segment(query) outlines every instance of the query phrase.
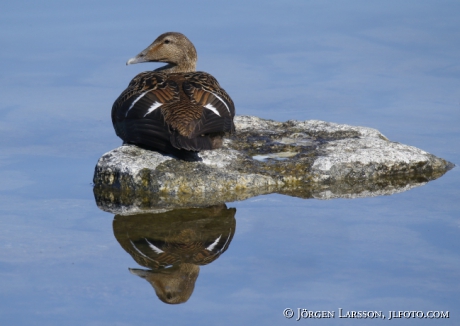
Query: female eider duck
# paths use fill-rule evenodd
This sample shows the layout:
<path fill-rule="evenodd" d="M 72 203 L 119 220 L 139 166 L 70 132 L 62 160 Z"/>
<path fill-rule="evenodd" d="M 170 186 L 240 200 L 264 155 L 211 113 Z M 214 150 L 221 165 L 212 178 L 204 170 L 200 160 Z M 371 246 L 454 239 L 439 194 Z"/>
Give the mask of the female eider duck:
<path fill-rule="evenodd" d="M 172 155 L 183 160 L 198 160 L 197 151 L 220 148 L 222 144 L 222 136 L 226 133 L 233 133 L 235 129 L 233 121 L 235 110 L 233 101 L 213 76 L 207 73 L 196 71 L 197 54 L 194 45 L 181 33 L 169 32 L 161 35 L 148 47 L 135 57 L 128 60 L 126 65 L 144 62 L 166 62 L 166 65 L 155 70 L 141 73 L 136 76 L 113 104 L 112 111 L 112 121 L 117 135 L 126 143 Z"/>

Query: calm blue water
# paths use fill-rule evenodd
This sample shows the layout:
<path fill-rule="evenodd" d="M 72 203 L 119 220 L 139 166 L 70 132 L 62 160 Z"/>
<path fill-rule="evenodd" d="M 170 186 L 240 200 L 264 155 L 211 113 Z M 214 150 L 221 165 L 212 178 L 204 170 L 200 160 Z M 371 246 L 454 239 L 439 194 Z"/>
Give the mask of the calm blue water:
<path fill-rule="evenodd" d="M 156 68 L 160 64 L 143 64 L 126 67 L 124 62 L 142 50 L 163 31 L 183 31 L 195 44 L 199 57 L 198 69 L 212 73 L 235 101 L 238 113 L 283 121 L 313 119 L 375 127 L 392 140 L 416 146 L 459 165 L 460 161 L 460 2 L 456 1 L 282 1 L 216 3 L 208 1 L 185 2 L 119 1 L 18 1 L 0 5 L 0 212 L 0 324 L 5 325 L 173 325 L 296 324 L 347 325 L 361 322 L 354 319 L 338 318 L 338 309 L 348 310 L 405 311 L 450 311 L 449 319 L 392 319 L 391 324 L 459 325 L 460 321 L 460 175 L 458 167 L 428 185 L 390 196 L 347 200 L 306 200 L 274 194 L 226 204 L 236 209 L 236 231 L 226 252 L 209 265 L 201 266 L 192 296 L 184 305 L 167 305 L 159 300 L 150 284 L 129 272 L 128 268 L 141 268 L 115 239 L 112 226 L 114 215 L 97 209 L 92 191 L 93 170 L 99 156 L 121 144 L 113 131 L 110 119 L 111 104 L 137 72 Z M 294 321 L 282 316 L 284 308 L 335 311 L 337 318 Z M 362 324 L 380 324 L 380 320 L 366 321 Z"/>

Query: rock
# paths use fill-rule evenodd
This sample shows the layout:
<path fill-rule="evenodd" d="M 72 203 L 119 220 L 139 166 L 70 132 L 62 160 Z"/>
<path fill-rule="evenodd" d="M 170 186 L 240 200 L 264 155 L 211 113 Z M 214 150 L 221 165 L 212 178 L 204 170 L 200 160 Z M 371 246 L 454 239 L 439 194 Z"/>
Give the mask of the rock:
<path fill-rule="evenodd" d="M 390 141 L 377 130 L 370 128 L 336 124 L 316 120 L 279 122 L 247 116 L 235 117 L 236 134 L 224 141 L 223 149 L 200 152 L 201 162 L 186 162 L 132 145 L 124 145 L 103 155 L 96 165 L 94 179 L 96 201 L 102 209 L 117 212 L 133 212 L 147 208 L 156 209 L 179 207 L 201 207 L 248 198 L 253 196 L 275 192 L 307 198 L 326 198 L 372 196 L 403 191 L 437 178 L 453 167 L 453 164 L 417 148 Z"/>

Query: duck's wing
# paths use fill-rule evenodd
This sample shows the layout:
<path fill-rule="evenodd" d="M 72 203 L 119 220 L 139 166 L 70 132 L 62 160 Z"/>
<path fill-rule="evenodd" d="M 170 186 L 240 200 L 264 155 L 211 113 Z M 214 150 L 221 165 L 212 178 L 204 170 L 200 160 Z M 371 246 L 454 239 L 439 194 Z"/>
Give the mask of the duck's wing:
<path fill-rule="evenodd" d="M 179 90 L 178 86 L 175 82 L 169 81 L 166 74 L 151 72 L 145 72 L 136 76 L 113 104 L 112 111 L 112 121 L 117 134 L 122 139 L 128 143 L 143 144 L 155 148 L 151 143 L 157 141 L 161 147 L 155 149 L 162 150 L 162 142 L 169 142 L 169 133 L 160 108 L 163 104 L 175 102 L 179 100 Z M 150 144 L 145 144 L 146 140 Z"/>
<path fill-rule="evenodd" d="M 164 104 L 171 103 L 179 100 L 179 89 L 177 83 L 168 79 L 166 74 L 153 72 L 145 72 L 138 75 L 132 80 L 127 88 L 118 98 L 114 103 L 112 110 L 112 121 L 122 121 L 128 119 L 142 119 L 160 107 Z"/>
<path fill-rule="evenodd" d="M 201 134 L 225 132 L 233 133 L 235 129 L 233 121 L 235 113 L 234 103 L 228 94 L 220 86 L 216 79 L 210 74 L 202 72 L 185 73 L 185 80 L 182 87 L 192 104 L 201 106 L 203 110 L 200 118 L 194 121 L 194 132 L 188 137 L 195 137 Z"/>
<path fill-rule="evenodd" d="M 179 156 L 183 156 L 181 150 L 196 151 L 215 148 L 214 139 L 208 134 L 216 134 L 234 131 L 233 119 L 235 110 L 233 102 L 228 95 L 219 85 L 215 78 L 208 74 L 199 72 L 177 75 L 158 72 L 144 72 L 135 77 L 126 89 L 115 102 L 112 108 L 112 119 L 117 135 L 127 143 L 131 143 Z"/>
<path fill-rule="evenodd" d="M 177 83 L 168 79 L 166 74 L 154 72 L 145 72 L 136 76 L 130 83 L 113 104 L 112 111 L 112 121 L 117 135 L 126 143 L 130 143 L 134 144 L 180 157 L 184 156 L 180 150 L 172 146 L 170 140 L 170 132 L 168 124 L 165 121 L 161 109 L 162 105 L 179 101 L 179 89 Z"/>

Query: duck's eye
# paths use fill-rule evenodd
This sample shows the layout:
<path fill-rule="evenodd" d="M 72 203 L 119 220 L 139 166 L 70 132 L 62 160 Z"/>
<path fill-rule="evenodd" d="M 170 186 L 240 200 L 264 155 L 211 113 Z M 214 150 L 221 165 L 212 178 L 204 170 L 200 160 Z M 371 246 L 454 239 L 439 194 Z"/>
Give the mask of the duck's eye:
<path fill-rule="evenodd" d="M 164 44 L 169 44 L 170 42 L 169 38 L 168 40 L 167 38 L 165 41 L 164 39 Z"/>

